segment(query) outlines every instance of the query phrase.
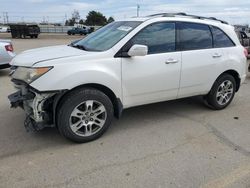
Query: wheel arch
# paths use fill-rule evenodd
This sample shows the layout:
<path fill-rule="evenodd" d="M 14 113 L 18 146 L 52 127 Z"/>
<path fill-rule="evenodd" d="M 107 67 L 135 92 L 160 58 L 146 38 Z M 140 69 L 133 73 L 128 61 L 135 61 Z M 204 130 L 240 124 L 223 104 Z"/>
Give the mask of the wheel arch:
<path fill-rule="evenodd" d="M 70 90 L 65 90 L 67 91 L 62 92 L 55 97 L 53 107 L 53 118 L 55 125 L 57 124 L 56 119 L 56 115 L 59 107 L 62 101 L 67 95 L 73 91 L 83 88 L 91 88 L 96 89 L 102 92 L 107 95 L 110 99 L 113 105 L 114 109 L 114 116 L 119 119 L 121 117 L 123 109 L 123 105 L 120 98 L 118 98 L 112 90 L 106 86 L 100 84 L 92 83 L 87 83 L 89 84 L 84 84 L 76 87 Z"/>
<path fill-rule="evenodd" d="M 234 78 L 236 82 L 236 92 L 238 92 L 240 87 L 241 81 L 239 73 L 235 70 L 231 69 L 228 70 L 219 75 L 217 79 L 219 78 L 224 74 L 228 74 L 234 77 Z"/>

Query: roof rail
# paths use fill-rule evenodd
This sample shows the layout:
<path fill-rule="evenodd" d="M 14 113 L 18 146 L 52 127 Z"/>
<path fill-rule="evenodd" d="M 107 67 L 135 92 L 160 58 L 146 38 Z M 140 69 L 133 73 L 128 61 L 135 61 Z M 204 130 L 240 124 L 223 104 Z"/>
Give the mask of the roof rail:
<path fill-rule="evenodd" d="M 207 20 L 211 20 L 220 22 L 224 24 L 228 24 L 228 22 L 218 19 L 214 17 L 206 17 L 194 15 L 187 14 L 182 12 L 178 12 L 180 13 L 163 13 L 153 14 L 146 17 L 179 17 L 177 16 L 183 17 L 187 17 L 197 19 Z"/>

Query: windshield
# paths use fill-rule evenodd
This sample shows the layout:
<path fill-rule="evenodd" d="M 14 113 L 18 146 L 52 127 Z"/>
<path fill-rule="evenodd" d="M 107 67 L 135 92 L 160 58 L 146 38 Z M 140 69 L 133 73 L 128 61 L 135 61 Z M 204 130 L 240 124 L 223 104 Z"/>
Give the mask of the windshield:
<path fill-rule="evenodd" d="M 91 51 L 105 51 L 111 48 L 123 38 L 130 32 L 139 25 L 141 24 L 141 22 L 135 21 L 117 21 L 119 22 L 114 22 L 107 25 L 101 28 L 95 32 L 89 35 L 83 39 L 77 42 L 72 45 L 73 47 L 77 47 L 84 50 Z"/>

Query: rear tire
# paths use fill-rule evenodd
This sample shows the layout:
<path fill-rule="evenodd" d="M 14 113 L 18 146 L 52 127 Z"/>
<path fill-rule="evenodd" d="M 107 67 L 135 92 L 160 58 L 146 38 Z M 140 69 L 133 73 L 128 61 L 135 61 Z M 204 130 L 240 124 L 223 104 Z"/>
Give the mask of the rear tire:
<path fill-rule="evenodd" d="M 114 112 L 112 103 L 109 98 L 109 97 L 100 91 L 92 88 L 82 88 L 74 91 L 68 94 L 59 105 L 57 116 L 57 121 L 59 132 L 65 137 L 70 140 L 75 142 L 82 143 L 92 141 L 102 136 L 111 124 Z"/>
<path fill-rule="evenodd" d="M 212 88 L 207 96 L 205 96 L 206 102 L 207 102 L 207 106 L 213 109 L 217 110 L 221 110 L 227 107 L 232 101 L 235 95 L 236 87 L 236 83 L 235 79 L 232 75 L 226 74 L 224 74 L 218 78 L 215 82 Z"/>

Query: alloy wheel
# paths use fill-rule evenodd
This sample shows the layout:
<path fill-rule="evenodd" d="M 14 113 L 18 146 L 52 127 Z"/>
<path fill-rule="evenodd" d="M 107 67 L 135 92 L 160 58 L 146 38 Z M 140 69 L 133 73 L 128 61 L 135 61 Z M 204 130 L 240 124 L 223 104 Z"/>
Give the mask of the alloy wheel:
<path fill-rule="evenodd" d="M 107 116 L 107 112 L 104 106 L 104 105 L 97 101 L 93 100 L 88 100 L 84 102 L 75 107 L 71 113 L 69 121 L 71 130 L 76 134 L 83 137 L 91 136 L 97 133 L 104 125 L 106 121 Z"/>
<path fill-rule="evenodd" d="M 217 99 L 218 104 L 222 106 L 227 104 L 231 99 L 233 95 L 234 89 L 233 83 L 229 80 L 225 80 L 225 81 L 221 83 L 221 84 L 218 88 L 216 96 L 216 101 Z"/>

